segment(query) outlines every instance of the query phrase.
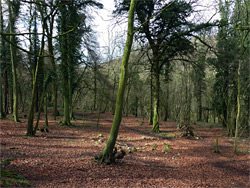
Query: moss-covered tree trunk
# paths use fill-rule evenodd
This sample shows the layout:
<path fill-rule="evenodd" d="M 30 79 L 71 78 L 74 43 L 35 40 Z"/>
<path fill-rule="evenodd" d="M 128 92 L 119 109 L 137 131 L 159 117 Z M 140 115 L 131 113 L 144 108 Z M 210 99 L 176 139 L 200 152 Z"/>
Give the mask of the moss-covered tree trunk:
<path fill-rule="evenodd" d="M 98 158 L 99 162 L 104 162 L 108 164 L 110 163 L 114 163 L 116 158 L 115 157 L 114 149 L 116 141 L 118 134 L 120 124 L 122 119 L 123 105 L 124 99 L 125 89 L 127 78 L 128 66 L 129 58 L 133 41 L 133 34 L 134 16 L 136 0 L 131 0 L 131 1 L 128 18 L 128 27 L 126 45 L 124 51 L 124 55 L 123 55 L 121 71 L 119 84 L 116 103 L 115 113 L 112 126 L 110 133 L 110 135 L 106 145 L 104 149 Z"/>
<path fill-rule="evenodd" d="M 160 132 L 159 127 L 159 99 L 160 85 L 159 76 L 158 61 L 154 62 L 153 75 L 153 127 L 151 131 L 156 133 Z"/>
<path fill-rule="evenodd" d="M 14 46 L 12 44 L 14 40 L 14 38 L 11 34 L 10 36 L 10 46 L 11 64 L 12 68 L 13 84 L 13 114 L 14 122 L 20 122 L 18 118 L 18 99 L 17 82 L 16 65 L 15 59 Z M 12 10 L 11 4 L 10 0 L 8 0 L 9 19 L 9 31 L 10 33 L 14 33 L 14 24 Z"/>

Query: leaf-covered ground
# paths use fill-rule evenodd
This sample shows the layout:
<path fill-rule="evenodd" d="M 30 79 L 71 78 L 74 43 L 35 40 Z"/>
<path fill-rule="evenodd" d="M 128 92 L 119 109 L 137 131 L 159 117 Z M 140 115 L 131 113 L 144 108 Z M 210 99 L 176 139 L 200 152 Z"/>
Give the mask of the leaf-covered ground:
<path fill-rule="evenodd" d="M 113 117 L 110 113 L 101 114 L 99 128 L 96 125 L 98 115 L 94 113 L 85 114 L 78 112 L 76 118 L 78 119 L 72 122 L 74 127 L 58 127 L 58 121 L 62 118 L 58 117 L 56 121 L 49 121 L 48 132 L 38 132 L 36 137 L 25 137 L 27 122 L 27 118 L 23 118 L 21 123 L 13 123 L 10 119 L 0 120 L 1 132 L 1 169 L 10 171 L 25 177 L 25 181 L 29 182 L 32 187 L 127 187 L 242 187 L 250 187 L 249 178 L 249 139 L 243 139 L 239 144 L 240 153 L 236 154 L 232 153 L 233 147 L 233 139 L 225 137 L 225 130 L 212 124 L 198 124 L 195 127 L 201 139 L 195 139 L 183 137 L 179 137 L 180 133 L 176 128 L 176 124 L 172 122 L 161 122 L 160 127 L 162 132 L 159 134 L 154 134 L 150 132 L 151 126 L 146 123 L 143 123 L 141 118 L 128 117 L 124 117 L 121 125 L 117 143 L 117 148 L 127 151 L 126 156 L 115 164 L 109 165 L 99 164 L 94 160 L 94 156 L 99 154 L 104 147 L 108 137 Z M 215 153 L 215 141 L 217 136 L 219 139 L 219 149 L 220 153 Z M 44 125 L 44 119 L 42 118 L 40 126 Z"/>

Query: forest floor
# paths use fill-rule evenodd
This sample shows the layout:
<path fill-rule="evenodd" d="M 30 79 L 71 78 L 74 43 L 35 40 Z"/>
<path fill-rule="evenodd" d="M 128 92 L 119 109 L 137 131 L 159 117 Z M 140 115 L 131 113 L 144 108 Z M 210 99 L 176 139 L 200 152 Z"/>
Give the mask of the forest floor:
<path fill-rule="evenodd" d="M 204 123 L 195 125 L 195 129 L 201 138 L 199 139 L 183 137 L 179 137 L 180 133 L 176 128 L 176 123 L 172 122 L 160 122 L 160 127 L 161 133 L 157 134 L 150 132 L 151 126 L 146 123 L 143 123 L 141 118 L 128 117 L 124 117 L 121 124 L 117 142 L 117 149 L 121 148 L 127 152 L 126 156 L 115 164 L 109 165 L 96 163 L 94 156 L 99 155 L 106 143 L 112 123 L 113 117 L 110 113 L 101 114 L 99 127 L 96 127 L 97 117 L 97 113 L 82 113 L 78 112 L 72 127 L 62 127 L 58 126 L 58 121 L 62 119 L 58 116 L 57 121 L 50 120 L 48 128 L 49 132 L 37 132 L 37 137 L 26 137 L 27 118 L 21 118 L 22 123 L 14 123 L 8 119 L 0 120 L 1 132 L 1 169 L 17 173 L 16 180 L 10 176 L 6 180 L 6 175 L 2 174 L 1 181 L 2 186 L 9 183 L 10 187 L 21 186 L 61 188 L 62 187 L 177 187 L 250 187 L 249 164 L 250 159 L 249 154 L 249 139 L 242 139 L 239 143 L 239 153 L 233 154 L 233 139 L 226 137 L 226 133 L 224 129 L 213 124 Z M 215 153 L 215 147 L 216 137 L 219 137 L 219 149 L 220 153 Z M 43 126 L 44 120 L 42 117 L 40 126 Z M 24 117 L 23 113 L 20 116 Z"/>

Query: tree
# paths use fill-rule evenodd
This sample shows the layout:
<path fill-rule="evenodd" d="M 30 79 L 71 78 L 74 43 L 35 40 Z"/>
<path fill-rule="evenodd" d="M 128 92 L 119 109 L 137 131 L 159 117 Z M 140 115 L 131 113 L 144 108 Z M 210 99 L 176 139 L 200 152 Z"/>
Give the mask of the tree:
<path fill-rule="evenodd" d="M 53 110 L 54 120 L 56 120 L 56 116 L 58 115 L 57 104 L 58 97 L 57 90 L 57 75 L 56 64 L 54 54 L 53 38 L 50 36 L 53 36 L 54 25 L 55 17 L 57 14 L 57 10 L 49 17 L 48 18 L 46 23 L 45 21 L 45 28 L 47 36 L 48 44 L 48 50 L 50 57 L 51 69 L 53 70 L 54 74 L 52 84 L 53 103 Z M 51 11 L 56 5 L 57 1 L 54 4 L 54 1 L 50 1 L 50 5 L 49 7 Z"/>
<path fill-rule="evenodd" d="M 10 43 L 11 41 L 10 48 L 11 62 L 12 68 L 13 86 L 13 117 L 15 122 L 20 122 L 20 120 L 18 118 L 18 93 L 17 89 L 18 89 L 17 83 L 16 64 L 16 56 L 14 47 L 12 43 L 14 43 L 14 36 L 10 35 Z M 14 16 L 16 17 L 19 11 L 20 3 L 19 1 L 15 1 L 14 11 L 15 15 L 13 15 L 12 10 L 12 5 L 10 0 L 8 0 L 9 19 L 9 33 L 14 33 L 14 29 L 15 21 Z"/>
<path fill-rule="evenodd" d="M 122 119 L 123 105 L 125 90 L 126 83 L 127 79 L 128 66 L 129 58 L 133 41 L 133 37 L 134 31 L 133 32 L 134 20 L 134 15 L 136 4 L 136 0 L 131 0 L 130 9 L 129 7 L 128 24 L 127 37 L 126 44 L 122 61 L 122 65 L 120 77 L 119 86 L 117 96 L 115 112 L 114 118 L 109 138 L 103 151 L 102 152 L 96 159 L 100 161 L 100 162 L 104 162 L 108 164 L 113 163 L 115 162 L 116 158 L 116 153 L 114 149 L 116 141 L 118 134 L 120 123 Z"/>
<path fill-rule="evenodd" d="M 44 53 L 45 37 L 45 29 L 44 24 L 45 26 L 46 17 L 44 17 L 43 13 L 44 12 L 40 10 L 41 16 L 42 32 L 42 36 L 41 45 L 39 51 L 39 52 L 37 55 L 36 69 L 35 69 L 33 77 L 32 94 L 30 107 L 29 112 L 28 121 L 27 132 L 27 136 L 35 136 L 36 132 L 36 129 L 33 129 L 34 113 L 35 102 L 36 96 L 37 81 L 38 77 L 38 72 L 40 64 L 40 60 L 43 53 Z M 40 9 L 41 9 L 41 6 L 37 7 Z"/>

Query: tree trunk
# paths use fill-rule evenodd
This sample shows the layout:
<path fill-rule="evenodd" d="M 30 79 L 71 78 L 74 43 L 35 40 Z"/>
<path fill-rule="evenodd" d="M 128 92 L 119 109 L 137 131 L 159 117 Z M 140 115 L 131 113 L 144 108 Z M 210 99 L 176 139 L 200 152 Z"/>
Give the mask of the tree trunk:
<path fill-rule="evenodd" d="M 1 48 L 4 48 L 2 35 L 1 37 L 1 46 L 0 48 L 1 52 L 1 56 L 2 56 L 0 60 L 0 119 L 1 119 L 5 118 L 5 114 L 3 110 L 3 98 L 2 83 L 3 78 L 2 77 L 2 64 L 4 55 L 3 54 L 3 49 Z M 3 30 L 3 21 L 2 6 L 2 1 L 0 0 L 0 24 L 1 22 L 0 28 L 0 32 L 4 31 Z"/>
<path fill-rule="evenodd" d="M 115 156 L 114 148 L 118 134 L 120 123 L 122 119 L 123 106 L 125 90 L 127 78 L 128 70 L 128 66 L 129 58 L 133 41 L 133 26 L 134 18 L 135 4 L 135 0 L 131 0 L 128 19 L 128 24 L 127 39 L 123 57 L 122 61 L 122 65 L 119 84 L 116 103 L 115 113 L 113 122 L 109 138 L 107 142 L 106 146 L 98 158 L 98 161 L 108 163 L 106 164 L 114 163 L 116 159 Z"/>
<path fill-rule="evenodd" d="M 41 45 L 37 59 L 37 63 L 36 68 L 34 74 L 32 90 L 32 95 L 30 108 L 29 113 L 28 121 L 27 132 L 27 136 L 32 136 L 36 135 L 34 133 L 33 127 L 34 115 L 35 102 L 36 96 L 35 97 L 36 92 L 37 80 L 39 67 L 39 63 L 40 57 L 43 52 L 44 44 L 44 26 L 43 29 L 43 33 L 41 43 Z"/>
<path fill-rule="evenodd" d="M 153 91 L 153 115 L 154 113 L 153 120 L 153 127 L 151 131 L 154 132 L 158 133 L 160 132 L 159 127 L 159 98 L 160 84 L 159 77 L 158 62 L 156 62 L 158 61 L 154 62 L 154 66 L 153 81 L 154 86 Z"/>
<path fill-rule="evenodd" d="M 8 72 L 7 67 L 4 73 L 4 82 L 5 80 L 4 85 L 4 91 L 5 89 L 4 94 L 5 97 L 4 102 L 4 111 L 6 115 L 9 113 L 9 104 L 8 106 L 9 102 L 9 98 L 8 100 L 9 96 L 8 98 L 9 94 L 9 90 L 8 77 Z M 7 66 L 7 63 L 6 64 Z"/>
<path fill-rule="evenodd" d="M 18 118 L 18 103 L 17 82 L 16 65 L 15 59 L 14 46 L 10 43 L 10 47 L 11 63 L 12 67 L 13 85 L 13 114 L 14 122 L 20 122 Z M 14 30 L 13 25 L 14 27 L 12 11 L 10 0 L 8 0 L 9 18 L 9 29 L 10 33 L 14 33 Z M 13 37 L 11 34 L 10 38 L 10 42 L 12 42 L 13 44 Z"/>
<path fill-rule="evenodd" d="M 68 47 L 67 34 L 65 35 L 63 35 L 61 40 L 62 40 L 61 48 L 62 60 L 62 69 L 63 73 L 62 77 L 63 77 L 64 88 L 63 92 L 64 102 L 64 112 L 63 121 L 58 124 L 61 126 L 71 126 L 70 117 L 70 90 L 69 71 L 68 52 Z M 66 16 L 67 11 L 65 6 L 62 1 L 61 15 L 62 23 L 61 22 L 62 31 L 64 34 L 67 30 L 66 25 L 67 25 Z"/>
<path fill-rule="evenodd" d="M 46 91 L 44 99 L 45 107 L 45 125 L 43 126 L 48 126 L 48 108 L 47 110 L 48 106 L 48 92 Z"/>
<path fill-rule="evenodd" d="M 138 117 L 138 97 L 136 95 L 135 102 L 135 117 Z"/>
<path fill-rule="evenodd" d="M 169 98 L 169 83 L 167 83 L 167 89 L 166 94 L 167 95 L 166 98 L 165 104 L 166 102 L 165 109 L 165 114 L 164 121 L 167 121 L 169 117 L 169 108 L 168 110 L 169 106 L 168 102 Z"/>

